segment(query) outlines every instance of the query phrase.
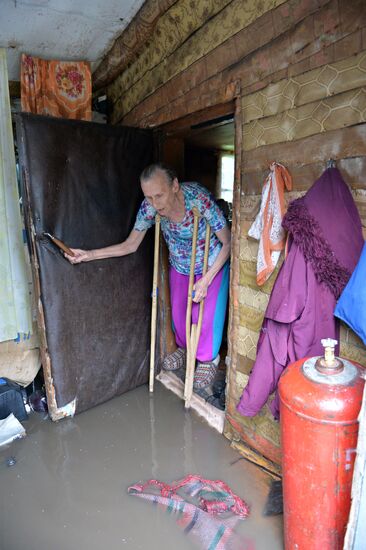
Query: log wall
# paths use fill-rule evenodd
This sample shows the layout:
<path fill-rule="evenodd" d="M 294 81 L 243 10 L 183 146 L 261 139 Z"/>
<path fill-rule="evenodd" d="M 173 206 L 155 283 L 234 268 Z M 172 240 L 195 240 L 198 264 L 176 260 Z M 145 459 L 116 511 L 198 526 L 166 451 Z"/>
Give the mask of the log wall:
<path fill-rule="evenodd" d="M 237 140 L 239 144 L 237 173 L 238 181 L 234 205 L 230 335 L 231 341 L 226 434 L 230 439 L 246 442 L 276 463 L 280 460 L 278 428 L 265 408 L 255 419 L 244 419 L 234 411 L 254 360 L 259 330 L 276 274 L 259 290 L 255 281 L 257 243 L 247 237 L 248 229 L 258 210 L 262 185 L 272 159 L 285 164 L 293 174 L 294 188 L 288 195 L 288 201 L 304 193 L 325 168 L 328 159 L 334 159 L 351 189 L 366 229 L 366 8 L 364 0 L 217 0 L 206 1 L 178 0 L 159 4 L 160 12 L 150 25 L 148 39 L 136 40 L 139 18 L 130 25 L 124 39 L 134 36 L 134 54 L 118 74 L 108 70 L 108 57 L 99 71 L 98 86 L 105 86 L 113 106 L 112 121 L 141 127 L 155 127 L 237 97 Z M 342 327 L 341 354 L 366 365 L 366 349 L 348 328 Z M 155 5 L 153 0 L 148 0 L 144 8 Z M 114 68 L 118 43 L 114 50 Z"/>

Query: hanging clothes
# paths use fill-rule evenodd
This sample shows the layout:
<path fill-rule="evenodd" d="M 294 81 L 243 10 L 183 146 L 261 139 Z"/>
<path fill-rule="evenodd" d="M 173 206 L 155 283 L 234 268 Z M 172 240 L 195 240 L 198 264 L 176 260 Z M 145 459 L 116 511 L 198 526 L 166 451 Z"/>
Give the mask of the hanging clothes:
<path fill-rule="evenodd" d="M 284 166 L 278 163 L 274 162 L 270 165 L 270 172 L 265 181 L 262 192 L 261 204 L 259 212 L 248 232 L 249 236 L 259 241 L 259 246 L 257 260 L 257 283 L 259 286 L 263 285 L 275 269 L 281 253 L 285 246 L 285 232 L 282 226 L 282 220 L 285 213 L 285 201 L 284 197 L 285 187 L 289 192 L 292 188 L 292 179 L 290 174 Z"/>
<path fill-rule="evenodd" d="M 91 120 L 91 113 L 92 91 L 90 66 L 88 62 L 76 61 L 50 61 L 27 55 L 22 53 L 21 64 L 21 103 L 22 111 L 70 119 Z"/>
<path fill-rule="evenodd" d="M 244 416 L 255 416 L 267 401 L 270 394 L 276 390 L 279 378 L 286 366 L 303 357 L 322 355 L 320 339 L 329 337 L 339 340 L 339 325 L 333 315 L 335 304 L 347 282 L 359 258 L 363 244 L 361 221 L 351 194 L 337 169 L 327 169 L 303 197 L 292 202 L 283 220 L 283 226 L 288 232 L 288 253 L 274 286 L 266 312 L 258 342 L 256 359 L 246 387 L 237 407 L 238 412 Z M 277 392 L 275 398 L 269 405 L 274 416 L 278 419 L 279 407 Z"/>
<path fill-rule="evenodd" d="M 16 340 L 20 333 L 27 334 L 32 331 L 31 306 L 25 251 L 22 233 L 22 228 L 16 171 L 16 167 L 8 85 L 8 75 L 6 59 L 6 49 L 0 47 L 0 82 L 4 84 L 0 86 L 0 265 L 1 281 L 0 304 L 0 341 Z"/>
<path fill-rule="evenodd" d="M 352 276 L 340 297 L 335 310 L 335 316 L 347 323 L 351 328 L 362 340 L 366 346 L 366 245 L 365 243 L 361 256 Z"/>

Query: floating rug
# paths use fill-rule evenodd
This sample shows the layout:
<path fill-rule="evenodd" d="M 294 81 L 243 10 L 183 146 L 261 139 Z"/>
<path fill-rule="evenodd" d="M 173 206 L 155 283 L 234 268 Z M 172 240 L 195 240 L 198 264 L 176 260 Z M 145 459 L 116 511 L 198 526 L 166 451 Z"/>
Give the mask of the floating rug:
<path fill-rule="evenodd" d="M 174 515 L 177 523 L 192 540 L 201 548 L 205 550 L 254 550 L 254 544 L 240 536 L 233 530 L 239 519 L 245 519 L 249 513 L 249 509 L 247 505 L 241 498 L 234 494 L 226 484 L 219 480 L 214 481 L 204 479 L 197 475 L 189 475 L 181 480 L 174 482 L 170 485 L 156 480 L 150 480 L 145 483 L 138 483 L 128 488 L 129 494 L 143 498 L 163 507 L 170 515 Z"/>

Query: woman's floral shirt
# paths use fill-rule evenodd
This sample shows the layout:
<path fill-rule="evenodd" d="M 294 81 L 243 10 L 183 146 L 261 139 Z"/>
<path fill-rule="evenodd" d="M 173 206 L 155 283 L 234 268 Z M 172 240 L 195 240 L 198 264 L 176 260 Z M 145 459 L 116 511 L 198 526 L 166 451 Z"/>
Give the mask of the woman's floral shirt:
<path fill-rule="evenodd" d="M 170 221 L 167 217 L 161 216 L 161 228 L 169 250 L 170 263 L 179 273 L 189 275 L 190 268 L 194 215 L 192 210 L 195 206 L 205 219 L 200 218 L 198 232 L 195 274 L 202 274 L 205 240 L 205 220 L 209 223 L 211 228 L 209 256 L 209 267 L 213 264 L 223 246 L 215 234 L 226 226 L 226 221 L 222 212 L 216 203 L 211 193 L 198 183 L 180 183 L 184 196 L 186 213 L 183 220 L 177 223 Z M 147 199 L 143 200 L 137 215 L 134 230 L 143 231 L 151 227 L 155 222 L 156 211 Z"/>

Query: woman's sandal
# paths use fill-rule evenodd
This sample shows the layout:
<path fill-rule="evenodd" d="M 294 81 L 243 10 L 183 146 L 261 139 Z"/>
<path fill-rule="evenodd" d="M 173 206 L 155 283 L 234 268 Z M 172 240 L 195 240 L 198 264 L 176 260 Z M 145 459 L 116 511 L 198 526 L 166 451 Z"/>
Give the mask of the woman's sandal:
<path fill-rule="evenodd" d="M 207 362 L 198 362 L 196 367 L 194 376 L 193 387 L 195 389 L 202 389 L 212 384 L 215 378 L 217 372 L 220 359 L 219 354 L 213 361 Z"/>
<path fill-rule="evenodd" d="M 186 366 L 186 350 L 182 348 L 177 348 L 177 350 L 171 354 L 165 357 L 162 363 L 162 368 L 167 371 L 176 371 Z"/>

